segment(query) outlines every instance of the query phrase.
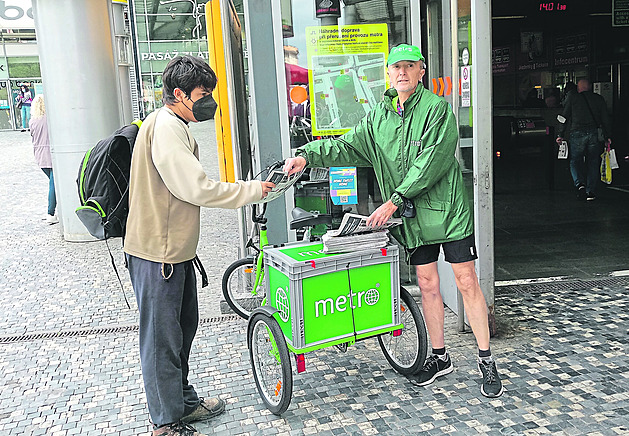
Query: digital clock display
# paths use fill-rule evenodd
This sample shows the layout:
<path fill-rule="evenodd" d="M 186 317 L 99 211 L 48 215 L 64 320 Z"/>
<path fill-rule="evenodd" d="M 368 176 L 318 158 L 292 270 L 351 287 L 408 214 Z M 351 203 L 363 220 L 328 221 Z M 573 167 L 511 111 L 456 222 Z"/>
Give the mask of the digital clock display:
<path fill-rule="evenodd" d="M 537 9 L 541 12 L 544 12 L 567 11 L 567 6 L 565 3 L 559 2 L 540 2 L 539 5 L 539 9 Z"/>

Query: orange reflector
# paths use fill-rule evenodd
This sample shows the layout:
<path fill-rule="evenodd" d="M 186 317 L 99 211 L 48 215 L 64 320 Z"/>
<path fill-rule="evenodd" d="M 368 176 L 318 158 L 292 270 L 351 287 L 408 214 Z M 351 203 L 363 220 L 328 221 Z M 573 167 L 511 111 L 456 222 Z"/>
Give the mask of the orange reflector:
<path fill-rule="evenodd" d="M 252 268 L 247 268 L 243 271 L 245 271 L 245 273 L 250 273 L 254 272 L 254 269 Z"/>
<path fill-rule="evenodd" d="M 401 312 L 405 312 L 407 309 L 406 310 L 405 306 L 401 305 L 400 308 L 401 308 Z"/>
<path fill-rule="evenodd" d="M 281 380 L 278 380 L 278 381 L 275 388 L 275 395 L 278 396 L 280 395 L 282 384 Z"/>

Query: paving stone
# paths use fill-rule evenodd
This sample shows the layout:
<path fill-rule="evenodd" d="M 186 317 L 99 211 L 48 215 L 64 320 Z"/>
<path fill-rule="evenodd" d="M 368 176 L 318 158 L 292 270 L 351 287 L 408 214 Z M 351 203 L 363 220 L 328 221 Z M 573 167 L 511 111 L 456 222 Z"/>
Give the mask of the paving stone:
<path fill-rule="evenodd" d="M 629 366 L 628 349 L 629 288 L 592 282 L 590 286 L 566 286 L 563 290 L 511 286 L 497 289 L 495 307 L 500 333 L 491 343 L 507 390 L 499 400 L 481 397 L 473 336 L 458 333 L 452 313 L 446 316 L 446 340 L 456 371 L 427 387 L 416 387 L 389 367 L 376 340 L 361 341 L 343 353 L 331 348 L 306 355 L 306 372 L 294 375 L 294 392 L 290 407 L 281 418 L 271 414 L 262 403 L 253 380 L 246 343 L 246 321 L 222 317 L 220 283 L 224 269 L 237 257 L 237 216 L 235 211 L 203 210 L 199 254 L 210 277 L 210 287 L 199 290 L 200 318 L 210 320 L 201 324 L 192 350 L 190 379 L 201 395 L 218 395 L 227 402 L 225 414 L 195 427 L 208 434 L 362 435 L 373 434 L 533 434 L 629 434 Z M 41 435 L 149 434 L 149 425 L 138 355 L 137 334 L 137 313 L 128 275 L 119 262 L 124 291 L 119 288 L 104 243 L 68 243 L 60 236 L 60 225 L 45 225 L 47 179 L 33 162 L 29 135 L 19 132 L 0 132 L 0 149 L 7 158 L 0 167 L 0 189 L 5 213 L 0 215 L 0 272 L 0 289 L 3 293 L 3 309 L 0 316 L 0 337 L 20 336 L 24 339 L 0 342 L 0 434 Z M 214 130 L 210 124 L 193 126 L 200 144 L 203 164 L 213 178 L 218 175 Z M 120 242 L 110 242 L 115 259 L 122 260 Z M 48 333 L 73 331 L 78 334 L 44 335 Z M 133 307 L 127 310 L 122 292 Z M 25 334 L 39 334 L 29 340 Z M 97 328 L 112 328 L 104 333 Z"/>

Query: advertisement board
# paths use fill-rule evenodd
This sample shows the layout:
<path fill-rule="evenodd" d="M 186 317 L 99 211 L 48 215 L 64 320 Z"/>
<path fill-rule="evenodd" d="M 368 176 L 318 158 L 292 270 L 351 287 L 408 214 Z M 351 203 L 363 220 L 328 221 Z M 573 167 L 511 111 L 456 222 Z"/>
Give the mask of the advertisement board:
<path fill-rule="evenodd" d="M 312 132 L 314 136 L 335 135 L 343 134 L 353 127 L 380 101 L 387 85 L 386 66 L 386 57 L 389 50 L 387 24 L 367 24 L 365 25 L 331 26 L 312 26 L 306 28 L 307 48 L 311 105 Z"/>

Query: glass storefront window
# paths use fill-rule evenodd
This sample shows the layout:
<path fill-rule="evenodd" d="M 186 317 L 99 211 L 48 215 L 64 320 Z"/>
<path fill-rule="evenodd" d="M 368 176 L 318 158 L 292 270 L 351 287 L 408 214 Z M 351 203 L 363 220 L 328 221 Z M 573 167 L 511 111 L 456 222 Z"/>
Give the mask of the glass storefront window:
<path fill-rule="evenodd" d="M 345 0 L 341 2 L 321 2 L 297 0 L 281 0 L 285 72 L 286 76 L 290 147 L 294 148 L 320 137 L 338 136 L 350 130 L 380 101 L 388 85 L 386 70 L 386 57 L 391 47 L 403 43 L 411 43 L 410 0 Z M 356 208 L 359 213 L 368 215 L 370 204 L 376 208 L 382 201 L 373 170 L 360 167 L 357 172 L 358 204 Z"/>
<path fill-rule="evenodd" d="M 152 75 L 148 74 L 142 74 L 142 102 L 145 113 L 149 113 L 162 106 L 162 90 L 163 86 L 161 73 Z"/>
<path fill-rule="evenodd" d="M 470 186 L 472 181 L 473 161 L 473 129 L 471 87 L 472 74 L 473 68 L 471 60 L 472 58 L 472 47 L 470 39 L 471 31 L 471 7 L 470 0 L 458 0 L 458 25 L 457 29 L 458 53 L 458 61 L 454 64 L 458 66 L 459 75 L 462 85 L 465 84 L 465 95 L 460 95 L 458 107 L 458 115 L 460 142 L 460 151 L 459 160 L 465 177 L 470 179 L 468 181 Z"/>
<path fill-rule="evenodd" d="M 148 39 L 155 41 L 164 40 L 168 41 L 173 40 L 180 40 L 196 38 L 204 38 L 207 34 L 205 20 L 203 15 L 196 16 L 180 14 L 177 15 L 173 14 L 171 15 L 146 15 L 146 26 L 145 31 L 148 35 Z"/>
<path fill-rule="evenodd" d="M 40 65 L 38 57 L 34 56 L 30 56 L 28 57 L 8 57 L 7 60 L 9 75 L 11 77 L 41 77 Z"/>
<path fill-rule="evenodd" d="M 134 3 L 136 13 L 141 14 L 174 13 L 191 13 L 194 9 L 198 7 L 197 3 L 190 0 L 135 0 Z M 204 7 L 204 4 L 200 5 Z"/>
<path fill-rule="evenodd" d="M 0 130 L 8 130 L 13 128 L 13 124 L 11 121 L 11 107 L 13 103 L 9 94 L 8 82 L 0 79 Z"/>
<path fill-rule="evenodd" d="M 138 41 L 140 42 L 144 42 L 148 40 L 148 33 L 146 20 L 146 16 L 138 15 L 136 17 L 136 36 Z"/>
<path fill-rule="evenodd" d="M 409 0 L 394 0 L 393 9 L 387 0 L 363 2 L 347 0 L 341 3 L 337 13 L 323 14 L 315 9 L 315 1 L 282 0 L 282 18 L 284 38 L 284 55 L 287 84 L 287 98 L 289 106 L 291 147 L 297 147 L 317 136 L 339 135 L 349 130 L 380 100 L 387 85 L 385 58 L 390 48 L 400 43 L 410 43 Z"/>
<path fill-rule="evenodd" d="M 161 99 L 162 86 L 161 79 L 161 74 L 170 60 L 179 55 L 189 55 L 203 58 L 207 61 L 209 57 L 208 52 L 207 34 L 205 18 L 205 3 L 198 0 L 136 0 L 134 4 L 136 15 L 136 35 L 138 43 L 138 53 L 142 87 L 142 102 L 146 114 L 162 106 Z"/>
<path fill-rule="evenodd" d="M 22 116 L 26 115 L 26 126 L 29 118 L 27 109 L 17 109 L 15 101 L 20 85 L 24 84 L 31 88 L 32 96 L 42 92 L 40 63 L 37 54 L 35 30 L 29 28 L 25 29 L 1 28 L 0 37 L 3 54 L 0 61 L 4 64 L 4 68 L 0 70 L 0 130 L 17 129 L 23 129 Z"/>
<path fill-rule="evenodd" d="M 10 80 L 11 90 L 11 104 L 13 104 L 14 110 L 13 123 L 16 129 L 27 128 L 30 117 L 30 108 L 27 110 L 18 109 L 15 105 L 15 100 L 19 93 L 22 86 L 26 86 L 31 93 L 31 98 L 34 98 L 38 94 L 43 94 L 43 86 L 40 79 L 35 80 L 27 79 L 21 79 L 19 80 Z M 25 123 L 23 121 L 23 116 L 27 116 Z"/>

